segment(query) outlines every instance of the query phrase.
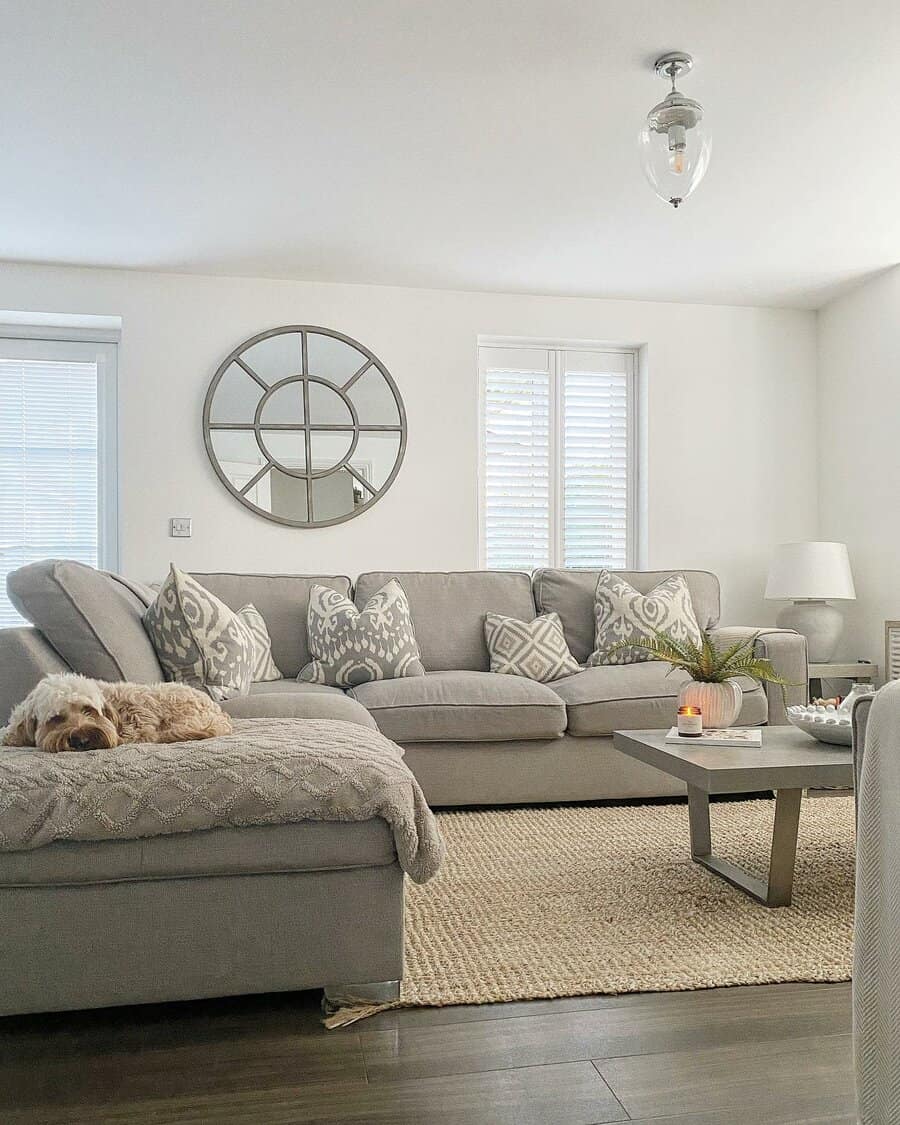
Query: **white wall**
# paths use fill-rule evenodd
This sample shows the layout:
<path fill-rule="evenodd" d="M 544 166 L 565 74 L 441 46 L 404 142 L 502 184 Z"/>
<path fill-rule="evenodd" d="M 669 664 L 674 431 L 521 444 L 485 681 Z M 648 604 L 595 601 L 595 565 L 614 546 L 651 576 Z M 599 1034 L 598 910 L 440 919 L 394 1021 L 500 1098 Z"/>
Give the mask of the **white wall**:
<path fill-rule="evenodd" d="M 900 265 L 820 310 L 818 328 L 820 407 L 820 536 L 848 543 L 858 599 L 855 603 L 845 603 L 846 634 L 842 647 L 846 655 L 883 663 L 885 619 L 900 619 L 900 508 L 897 489 L 900 482 Z"/>
<path fill-rule="evenodd" d="M 171 559 L 186 568 L 308 573 L 417 568 L 447 569 L 476 567 L 477 338 L 479 334 L 646 345 L 648 448 L 647 564 L 653 567 L 697 567 L 717 571 L 723 582 L 726 618 L 735 624 L 771 621 L 775 610 L 761 599 L 771 547 L 779 541 L 816 535 L 815 314 L 802 311 L 468 293 L 347 285 L 7 265 L 0 268 L 0 308 L 51 313 L 116 315 L 124 321 L 120 359 L 121 569 L 138 578 L 159 578 Z M 282 528 L 243 509 L 220 485 L 205 456 L 200 421 L 204 392 L 220 360 L 241 340 L 271 326 L 301 322 L 333 327 L 364 342 L 388 365 L 404 397 L 410 429 L 406 459 L 394 487 L 369 512 L 340 526 L 312 530 Z M 189 540 L 168 538 L 168 517 L 192 515 L 195 535 Z"/>

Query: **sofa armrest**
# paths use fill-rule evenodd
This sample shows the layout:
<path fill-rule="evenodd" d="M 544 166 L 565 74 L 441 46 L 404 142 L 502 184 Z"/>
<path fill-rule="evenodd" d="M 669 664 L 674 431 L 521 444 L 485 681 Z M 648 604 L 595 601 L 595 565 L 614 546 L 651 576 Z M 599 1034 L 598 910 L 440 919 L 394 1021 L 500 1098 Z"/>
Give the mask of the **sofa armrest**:
<path fill-rule="evenodd" d="M 68 665 L 50 645 L 41 632 L 32 626 L 10 627 L 0 631 L 0 728 L 6 723 L 14 706 L 23 700 L 44 676 L 51 673 L 72 671 Z"/>
<path fill-rule="evenodd" d="M 851 716 L 855 791 L 858 795 L 865 745 L 866 733 L 872 704 L 874 700 L 874 695 L 860 697 L 854 703 Z"/>
<path fill-rule="evenodd" d="M 709 633 L 719 647 L 758 634 L 754 652 L 759 656 L 769 660 L 777 673 L 792 685 L 784 689 L 775 684 L 764 684 L 768 705 L 768 725 L 788 725 L 786 706 L 808 703 L 808 658 L 806 638 L 797 632 L 769 627 L 756 628 L 741 626 L 719 627 Z"/>

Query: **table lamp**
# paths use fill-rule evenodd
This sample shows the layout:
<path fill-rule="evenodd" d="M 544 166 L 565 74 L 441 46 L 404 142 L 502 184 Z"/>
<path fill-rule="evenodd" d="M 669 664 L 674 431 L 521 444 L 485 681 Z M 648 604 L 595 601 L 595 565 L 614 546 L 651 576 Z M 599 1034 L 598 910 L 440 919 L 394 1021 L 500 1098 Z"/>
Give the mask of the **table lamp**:
<path fill-rule="evenodd" d="M 828 600 L 854 600 L 856 596 L 846 544 L 833 542 L 799 542 L 778 545 L 770 565 L 765 595 L 766 600 L 790 599 L 793 604 L 782 609 L 777 616 L 778 627 L 795 630 L 807 638 L 809 663 L 827 663 L 833 656 L 843 629 L 843 616 L 839 610 L 828 604 Z"/>

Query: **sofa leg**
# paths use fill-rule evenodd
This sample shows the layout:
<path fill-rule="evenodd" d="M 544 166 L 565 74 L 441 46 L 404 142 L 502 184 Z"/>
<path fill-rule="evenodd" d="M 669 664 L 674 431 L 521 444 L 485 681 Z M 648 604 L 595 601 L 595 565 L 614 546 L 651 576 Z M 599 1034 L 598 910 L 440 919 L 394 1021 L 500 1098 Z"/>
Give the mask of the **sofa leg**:
<path fill-rule="evenodd" d="M 395 980 L 324 986 L 322 1008 L 326 1017 L 332 1016 L 340 1010 L 359 1010 L 376 1008 L 390 1004 L 400 998 L 400 980 Z"/>

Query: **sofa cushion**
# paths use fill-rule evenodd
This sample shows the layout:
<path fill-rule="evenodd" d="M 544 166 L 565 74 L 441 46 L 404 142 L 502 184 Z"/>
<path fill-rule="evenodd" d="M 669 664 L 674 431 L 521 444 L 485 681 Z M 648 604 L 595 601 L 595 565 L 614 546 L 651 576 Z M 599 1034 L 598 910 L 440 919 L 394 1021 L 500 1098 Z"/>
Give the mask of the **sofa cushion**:
<path fill-rule="evenodd" d="M 463 572 L 371 572 L 360 575 L 356 585 L 356 605 L 361 606 L 391 578 L 397 578 L 406 593 L 422 661 L 427 672 L 457 670 L 489 671 L 490 663 L 483 631 L 485 613 L 498 613 L 530 622 L 536 615 L 530 577 L 526 574 L 512 571 L 470 571 Z"/>
<path fill-rule="evenodd" d="M 384 819 L 344 823 L 309 821 L 269 827 L 222 828 L 141 839 L 59 842 L 32 850 L 0 853 L 0 886 L 65 885 L 244 874 L 330 870 L 389 865 L 397 860 L 390 828 Z"/>
<path fill-rule="evenodd" d="M 586 662 L 594 648 L 594 597 L 601 570 L 551 569 L 536 570 L 534 577 L 534 595 L 538 613 L 557 612 L 561 617 L 567 642 L 574 657 L 580 663 Z M 720 610 L 719 582 L 715 575 L 708 572 L 687 570 L 679 571 L 623 571 L 614 572 L 641 593 L 646 593 L 659 583 L 675 573 L 683 574 L 688 586 L 695 615 L 701 628 L 710 629 L 718 623 Z"/>
<path fill-rule="evenodd" d="M 77 562 L 50 559 L 30 564 L 7 575 L 7 587 L 12 604 L 42 632 L 50 644 L 73 670 L 89 677 L 108 681 L 161 682 L 165 677 L 141 617 L 154 598 L 154 592 L 140 584 Z"/>
<path fill-rule="evenodd" d="M 429 673 L 422 677 L 372 682 L 353 688 L 349 693 L 373 715 L 381 732 L 396 742 L 436 742 L 447 741 L 470 742 L 551 738 L 563 734 L 566 724 L 565 705 L 549 686 L 518 677 L 462 670 Z"/>
<path fill-rule="evenodd" d="M 344 594 L 316 585 L 311 592 L 308 613 L 308 641 L 313 659 L 299 672 L 298 681 L 348 688 L 370 681 L 424 675 L 406 596 L 399 582 L 392 578 L 359 609 Z"/>
<path fill-rule="evenodd" d="M 343 576 L 310 576 L 195 572 L 192 576 L 236 612 L 249 602 L 255 606 L 265 621 L 272 643 L 272 658 L 284 677 L 293 679 L 310 658 L 307 636 L 307 614 L 310 591 L 316 583 L 348 595 L 352 592 L 350 578 Z"/>
<path fill-rule="evenodd" d="M 253 638 L 242 618 L 193 578 L 172 565 L 168 576 L 162 585 L 154 602 L 144 614 L 144 622 L 168 678 L 207 692 L 214 700 L 221 701 L 247 694 L 252 680 L 254 648 Z"/>
<path fill-rule="evenodd" d="M 362 705 L 339 690 L 322 685 L 307 685 L 288 680 L 252 685 L 250 694 L 225 701 L 220 705 L 231 717 L 248 719 L 263 718 L 328 719 L 354 723 L 372 729 L 376 728 L 375 720 Z"/>
<path fill-rule="evenodd" d="M 670 669 L 668 664 L 654 661 L 618 666 L 609 665 L 592 667 L 554 683 L 553 690 L 565 701 L 568 715 L 568 733 L 575 736 L 593 736 L 610 735 L 614 730 L 666 728 L 676 722 L 677 698 L 681 685 L 689 678 L 685 672 Z M 739 682 L 743 692 L 743 702 L 738 721 L 739 725 L 751 726 L 765 723 L 768 713 L 766 696 L 762 688 L 752 680 L 741 678 Z"/>

